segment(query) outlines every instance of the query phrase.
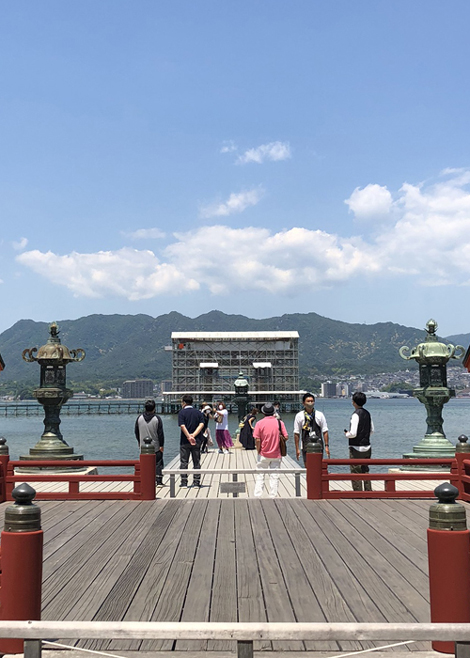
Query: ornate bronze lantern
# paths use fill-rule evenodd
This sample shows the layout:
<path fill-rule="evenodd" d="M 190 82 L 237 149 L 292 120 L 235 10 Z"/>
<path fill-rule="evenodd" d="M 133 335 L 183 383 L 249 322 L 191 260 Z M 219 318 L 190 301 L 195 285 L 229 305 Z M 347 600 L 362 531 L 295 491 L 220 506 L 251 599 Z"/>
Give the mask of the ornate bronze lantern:
<path fill-rule="evenodd" d="M 239 422 L 246 416 L 249 398 L 248 392 L 249 388 L 249 384 L 246 378 L 244 377 L 241 371 L 234 383 L 235 392 L 234 401 L 237 405 L 238 409 L 238 418 Z"/>
<path fill-rule="evenodd" d="M 82 361 L 85 357 L 84 349 L 70 350 L 60 342 L 58 324 L 53 322 L 49 327 L 50 336 L 46 344 L 39 348 L 25 349 L 22 354 L 23 359 L 28 362 L 38 362 L 41 368 L 40 377 L 40 387 L 34 390 L 34 395 L 37 400 L 44 408 L 45 413 L 44 424 L 45 428 L 40 440 L 30 451 L 29 455 L 19 457 L 23 460 L 82 460 L 84 455 L 74 455 L 74 450 L 64 440 L 60 430 L 60 409 L 73 395 L 73 391 L 66 386 L 66 367 L 67 363 Z"/>
<path fill-rule="evenodd" d="M 463 347 L 439 342 L 436 333 L 438 324 L 435 320 L 430 319 L 426 326 L 427 335 L 424 342 L 419 344 L 410 351 L 406 346 L 401 347 L 399 351 L 401 357 L 407 360 L 414 359 L 419 365 L 420 387 L 414 390 L 413 395 L 425 405 L 427 413 L 427 430 L 424 438 L 413 448 L 413 452 L 403 455 L 404 458 L 428 458 L 453 457 L 455 453 L 455 448 L 447 439 L 444 433 L 442 412 L 444 404 L 455 396 L 455 390 L 447 388 L 447 362 L 451 359 L 461 359 L 465 351 Z"/>

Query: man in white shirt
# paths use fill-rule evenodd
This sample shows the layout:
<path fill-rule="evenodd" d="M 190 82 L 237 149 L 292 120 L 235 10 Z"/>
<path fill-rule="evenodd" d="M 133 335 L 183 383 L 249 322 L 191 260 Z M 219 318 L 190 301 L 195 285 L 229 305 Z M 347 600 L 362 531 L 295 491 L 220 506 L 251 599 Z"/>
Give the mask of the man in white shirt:
<path fill-rule="evenodd" d="M 355 392 L 351 400 L 355 410 L 351 417 L 349 430 L 344 430 L 346 438 L 349 438 L 349 447 L 350 459 L 370 459 L 371 455 L 370 435 L 374 430 L 373 423 L 369 412 L 362 408 L 367 400 L 366 395 L 362 392 Z M 369 473 L 369 468 L 367 464 L 349 466 L 352 473 Z M 362 491 L 362 481 L 356 480 L 351 483 L 354 491 Z M 364 491 L 372 491 L 371 480 L 364 480 Z"/>
<path fill-rule="evenodd" d="M 306 443 L 319 441 L 325 450 L 327 457 L 330 457 L 329 438 L 327 423 L 324 414 L 314 409 L 315 399 L 313 393 L 305 393 L 302 401 L 305 409 L 296 414 L 294 421 L 294 437 L 297 461 L 300 456 L 300 451 L 302 451 L 304 466 L 306 463 Z"/>

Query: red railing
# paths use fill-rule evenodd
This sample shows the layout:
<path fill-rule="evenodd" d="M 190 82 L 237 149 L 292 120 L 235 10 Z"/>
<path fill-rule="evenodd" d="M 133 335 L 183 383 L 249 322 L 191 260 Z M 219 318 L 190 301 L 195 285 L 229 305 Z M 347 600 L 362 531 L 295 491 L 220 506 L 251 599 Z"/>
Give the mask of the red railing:
<path fill-rule="evenodd" d="M 58 500 L 95 500 L 99 499 L 118 500 L 155 500 L 155 454 L 141 454 L 139 460 L 86 460 L 82 461 L 72 460 L 47 460 L 10 461 L 7 455 L 2 455 L 0 461 L 0 501 L 12 500 L 11 493 L 15 486 L 26 480 L 30 483 L 43 482 L 68 483 L 68 490 L 59 492 L 37 491 L 36 500 L 43 500 L 51 499 Z M 133 473 L 121 474 L 111 474 L 57 473 L 21 473 L 15 474 L 14 468 L 41 468 L 106 468 L 127 467 L 133 469 Z M 80 484 L 91 482 L 128 482 L 133 483 L 132 491 L 92 491 L 80 490 Z"/>
<path fill-rule="evenodd" d="M 312 499 L 379 498 L 435 498 L 434 488 L 415 490 L 396 490 L 397 481 L 449 481 L 459 489 L 459 498 L 470 502 L 470 453 L 456 453 L 455 458 L 421 459 L 369 459 L 365 460 L 357 459 L 323 459 L 321 454 L 315 453 L 307 453 L 307 498 Z M 365 464 L 370 467 L 378 466 L 399 467 L 405 470 L 411 467 L 442 467 L 444 471 L 419 471 L 370 473 L 331 473 L 328 468 L 342 466 L 360 465 Z M 370 491 L 338 490 L 333 488 L 333 483 L 342 481 L 351 482 L 364 480 L 381 481 L 385 484 L 383 490 Z"/>

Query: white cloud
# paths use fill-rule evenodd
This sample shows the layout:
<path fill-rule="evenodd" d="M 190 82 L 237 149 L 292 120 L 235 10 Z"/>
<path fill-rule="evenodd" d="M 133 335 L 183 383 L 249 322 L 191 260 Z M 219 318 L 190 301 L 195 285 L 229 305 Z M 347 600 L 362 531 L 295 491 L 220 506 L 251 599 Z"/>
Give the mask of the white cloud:
<path fill-rule="evenodd" d="M 21 237 L 19 241 L 14 241 L 13 240 L 12 245 L 15 250 L 20 251 L 24 249 L 27 245 L 28 243 L 28 239 L 24 237 Z"/>
<path fill-rule="evenodd" d="M 264 193 L 263 187 L 259 187 L 247 191 L 243 191 L 239 193 L 232 193 L 226 202 L 210 204 L 201 208 L 199 214 L 200 218 L 206 218 L 226 216 L 243 212 L 248 207 L 256 205 L 261 199 Z"/>
<path fill-rule="evenodd" d="M 139 229 L 132 232 L 122 232 L 122 235 L 129 238 L 133 240 L 161 239 L 165 237 L 166 234 L 158 228 L 149 228 L 147 229 Z"/>
<path fill-rule="evenodd" d="M 349 207 L 349 209 L 353 212 L 357 219 L 366 220 L 379 218 L 388 214 L 392 206 L 392 196 L 386 186 L 381 186 L 377 184 L 369 184 L 364 188 L 357 187 L 345 202 Z"/>
<path fill-rule="evenodd" d="M 221 146 L 220 153 L 222 154 L 226 153 L 230 153 L 236 151 L 238 147 L 236 145 L 232 140 L 229 140 L 224 142 L 222 148 Z"/>
<path fill-rule="evenodd" d="M 239 164 L 256 163 L 260 164 L 268 160 L 273 161 L 282 161 L 291 157 L 291 150 L 288 142 L 284 142 L 276 141 L 253 148 L 248 150 L 237 158 L 236 163 Z"/>
<path fill-rule="evenodd" d="M 371 237 L 343 237 L 326 231 L 295 227 L 276 232 L 260 227 L 233 228 L 226 225 L 204 226 L 188 232 L 174 234 L 173 241 L 163 249 L 159 259 L 152 251 L 127 248 L 112 252 L 58 255 L 51 252 L 29 251 L 16 256 L 18 262 L 57 284 L 67 286 L 75 295 L 92 297 L 119 296 L 132 300 L 147 299 L 162 294 L 209 290 L 214 295 L 261 290 L 269 294 L 303 295 L 306 290 L 333 287 L 355 278 L 378 282 L 380 278 L 397 280 L 397 284 L 433 286 L 444 285 L 463 286 L 470 285 L 470 193 L 466 188 L 464 172 L 455 172 L 456 178 L 431 185 L 405 183 L 395 194 L 393 217 Z"/>
<path fill-rule="evenodd" d="M 23 253 L 16 258 L 19 262 L 53 282 L 60 281 L 77 296 L 100 298 L 108 295 L 124 297 L 132 301 L 151 298 L 160 294 L 180 292 L 198 289 L 199 285 L 195 280 L 189 279 L 173 264 L 160 262 L 153 252 L 125 248 L 115 251 L 104 251 L 88 254 L 73 253 L 62 256 L 50 252 L 44 253 L 37 250 Z"/>

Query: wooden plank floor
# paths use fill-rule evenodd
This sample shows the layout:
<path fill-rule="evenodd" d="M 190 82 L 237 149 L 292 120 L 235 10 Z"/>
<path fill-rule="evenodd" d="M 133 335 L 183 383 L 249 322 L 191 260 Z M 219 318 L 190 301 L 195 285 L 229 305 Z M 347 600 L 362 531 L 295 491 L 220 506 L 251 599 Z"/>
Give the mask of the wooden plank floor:
<path fill-rule="evenodd" d="M 308 501 L 304 499 L 253 500 L 172 499 L 143 502 L 129 501 L 41 502 L 43 528 L 45 532 L 43 598 L 43 620 L 323 621 L 396 622 L 429 621 L 426 532 L 430 502 L 421 500 L 378 500 Z M 83 641 L 80 646 L 109 651 L 221 651 L 234 650 L 231 642 L 111 641 Z M 349 651 L 374 646 L 372 642 L 305 642 L 299 641 L 258 644 L 257 649 L 280 651 Z M 430 645 L 420 642 L 398 648 L 411 651 L 428 650 Z M 6 506 L 0 505 L 0 524 Z"/>
<path fill-rule="evenodd" d="M 241 449 L 233 449 L 229 455 L 219 455 L 217 449 L 211 449 L 209 453 L 201 455 L 201 467 L 206 469 L 237 468 L 256 468 L 257 455 L 256 451 L 248 451 Z M 232 482 L 232 474 L 221 474 L 203 475 L 201 489 L 191 487 L 179 488 L 179 476 L 176 476 L 176 498 L 184 499 L 231 498 L 231 494 L 220 494 L 220 482 Z M 81 491 L 132 491 L 132 484 L 124 482 L 93 482 L 81 484 Z M 397 491 L 411 490 L 416 491 L 433 489 L 440 484 L 440 480 L 431 481 L 398 481 L 396 485 Z M 289 474 L 281 475 L 279 485 L 279 498 L 290 498 L 295 497 L 295 476 Z M 256 474 L 239 474 L 238 481 L 246 483 L 246 491 L 240 494 L 239 498 L 253 498 Z M 67 491 L 69 486 L 65 483 L 46 483 L 30 482 L 37 491 Z M 157 497 L 163 499 L 169 498 L 170 494 L 169 485 L 169 475 L 165 475 L 163 479 L 165 485 L 156 489 Z M 330 483 L 330 489 L 350 491 L 352 487 L 349 481 L 335 481 Z M 303 468 L 300 464 L 289 456 L 282 458 L 282 468 Z M 301 496 L 306 498 L 306 485 L 305 474 L 300 474 Z M 179 469 L 179 457 L 175 457 L 164 469 Z M 384 490 L 384 483 L 379 481 L 372 481 L 373 490 Z M 268 497 L 269 478 L 266 474 L 264 497 Z M 191 485 L 191 477 L 189 473 L 189 482 Z M 25 481 L 28 481 L 25 474 Z M 192 466 L 190 462 L 190 471 Z"/>

